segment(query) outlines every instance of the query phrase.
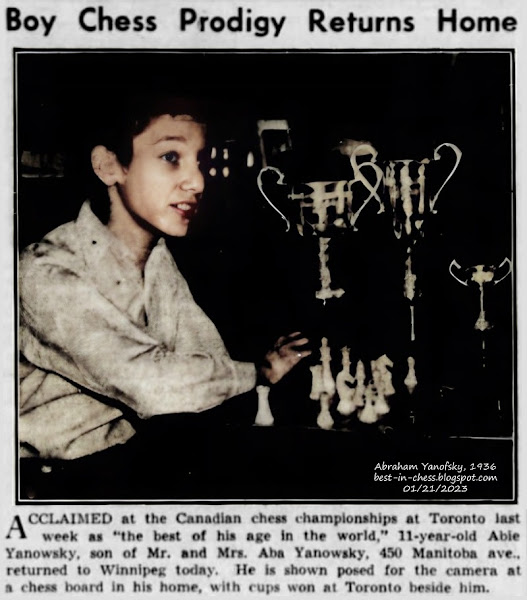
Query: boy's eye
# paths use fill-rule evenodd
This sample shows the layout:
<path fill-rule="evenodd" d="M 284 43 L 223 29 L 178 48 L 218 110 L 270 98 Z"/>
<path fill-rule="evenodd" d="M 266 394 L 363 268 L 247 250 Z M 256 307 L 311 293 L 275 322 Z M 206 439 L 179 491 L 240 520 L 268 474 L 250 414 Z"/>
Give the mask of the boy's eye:
<path fill-rule="evenodd" d="M 161 158 L 167 162 L 168 162 L 173 165 L 177 165 L 179 162 L 180 157 L 178 153 L 174 151 L 170 151 L 162 155 Z"/>

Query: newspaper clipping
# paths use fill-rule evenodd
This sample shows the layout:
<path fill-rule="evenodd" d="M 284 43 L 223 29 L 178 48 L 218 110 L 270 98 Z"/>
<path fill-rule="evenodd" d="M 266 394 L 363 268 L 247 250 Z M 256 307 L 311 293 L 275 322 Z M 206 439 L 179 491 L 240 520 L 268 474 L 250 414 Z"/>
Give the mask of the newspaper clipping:
<path fill-rule="evenodd" d="M 524 386 L 524 201 L 527 5 L 519 0 L 332 1 L 88 0 L 12 0 L 2 5 L 2 140 L 1 267 L 2 295 L 0 595 L 6 598 L 218 597 L 231 598 L 527 597 L 527 508 Z"/>

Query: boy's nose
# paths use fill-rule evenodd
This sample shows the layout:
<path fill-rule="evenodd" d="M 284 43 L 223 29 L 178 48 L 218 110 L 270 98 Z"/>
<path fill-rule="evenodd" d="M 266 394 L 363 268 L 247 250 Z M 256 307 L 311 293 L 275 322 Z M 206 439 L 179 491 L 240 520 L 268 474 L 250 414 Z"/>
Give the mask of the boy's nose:
<path fill-rule="evenodd" d="M 202 173 L 197 164 L 194 166 L 189 167 L 181 184 L 182 189 L 198 194 L 202 193 L 204 189 L 204 178 Z"/>

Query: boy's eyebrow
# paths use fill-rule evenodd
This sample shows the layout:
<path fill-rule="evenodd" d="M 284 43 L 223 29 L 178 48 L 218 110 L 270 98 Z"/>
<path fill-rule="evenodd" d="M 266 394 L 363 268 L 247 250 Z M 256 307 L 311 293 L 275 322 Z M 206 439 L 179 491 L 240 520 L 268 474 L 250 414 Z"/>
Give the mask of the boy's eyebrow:
<path fill-rule="evenodd" d="M 156 145 L 162 142 L 167 141 L 173 141 L 186 142 L 187 138 L 185 136 L 179 135 L 167 135 L 160 138 L 156 141 L 155 140 L 154 145 Z"/>

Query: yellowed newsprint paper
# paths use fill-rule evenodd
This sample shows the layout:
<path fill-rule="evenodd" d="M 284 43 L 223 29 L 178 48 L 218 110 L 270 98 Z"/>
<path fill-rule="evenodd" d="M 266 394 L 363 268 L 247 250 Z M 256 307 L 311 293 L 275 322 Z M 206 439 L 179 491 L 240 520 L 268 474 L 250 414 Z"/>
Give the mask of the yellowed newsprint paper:
<path fill-rule="evenodd" d="M 284 1 L 140 0 L 7 0 L 1 4 L 1 210 L 0 597 L 5 598 L 317 598 L 527 598 L 527 485 L 525 369 L 526 85 L 527 4 L 519 0 Z"/>

